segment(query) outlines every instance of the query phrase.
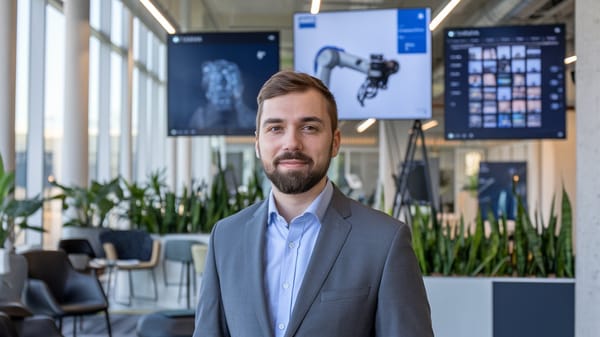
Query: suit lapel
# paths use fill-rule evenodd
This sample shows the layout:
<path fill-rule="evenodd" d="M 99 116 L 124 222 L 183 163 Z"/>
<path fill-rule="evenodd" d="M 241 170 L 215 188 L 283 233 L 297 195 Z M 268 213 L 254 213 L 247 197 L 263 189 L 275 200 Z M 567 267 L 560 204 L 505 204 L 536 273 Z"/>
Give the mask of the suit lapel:
<path fill-rule="evenodd" d="M 248 289 L 252 289 L 248 293 L 250 300 L 248 305 L 257 305 L 255 312 L 257 319 L 262 330 L 260 335 L 273 337 L 273 332 L 270 321 L 264 285 L 264 256 L 265 234 L 267 219 L 267 202 L 265 201 L 257 209 L 252 218 L 251 217 L 245 227 L 244 239 L 245 246 L 244 249 L 247 259 L 246 269 L 249 275 L 249 285 Z"/>
<path fill-rule="evenodd" d="M 351 229 L 351 225 L 344 219 L 350 216 L 350 207 L 348 199 L 336 188 L 330 205 L 324 217 L 321 229 L 316 243 L 303 281 L 296 300 L 290 321 L 285 336 L 293 336 L 296 332 L 323 285 L 338 256 L 341 249 Z"/>

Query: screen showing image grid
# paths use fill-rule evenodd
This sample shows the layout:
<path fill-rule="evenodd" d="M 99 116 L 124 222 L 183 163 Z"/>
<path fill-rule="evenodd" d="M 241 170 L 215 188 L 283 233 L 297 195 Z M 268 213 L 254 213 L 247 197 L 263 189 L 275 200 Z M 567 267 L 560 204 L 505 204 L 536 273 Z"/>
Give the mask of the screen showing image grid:
<path fill-rule="evenodd" d="M 445 139 L 514 139 L 565 138 L 565 134 L 564 35 L 564 25 L 546 25 L 544 26 L 524 26 L 446 29 L 445 34 Z"/>
<path fill-rule="evenodd" d="M 256 98 L 263 83 L 271 76 L 279 70 L 279 32 L 212 32 L 210 33 L 190 33 L 170 35 L 167 44 L 167 120 L 169 136 L 220 135 L 254 135 L 255 123 L 257 107 Z"/>

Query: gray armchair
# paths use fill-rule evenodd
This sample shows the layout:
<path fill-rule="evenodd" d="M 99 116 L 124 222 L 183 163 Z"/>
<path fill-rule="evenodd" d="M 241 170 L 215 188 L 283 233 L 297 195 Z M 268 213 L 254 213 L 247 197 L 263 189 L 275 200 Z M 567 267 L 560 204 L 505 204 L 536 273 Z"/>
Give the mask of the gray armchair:
<path fill-rule="evenodd" d="M 104 312 L 106 319 L 108 336 L 112 336 L 108 310 L 108 302 L 100 283 L 96 277 L 76 271 L 70 263 L 65 251 L 55 251 L 39 250 L 23 253 L 28 263 L 28 285 L 25 298 L 25 303 L 34 313 L 48 315 L 58 320 L 60 329 L 62 332 L 62 318 L 68 316 L 75 317 Z M 76 318 L 73 321 L 75 334 Z"/>

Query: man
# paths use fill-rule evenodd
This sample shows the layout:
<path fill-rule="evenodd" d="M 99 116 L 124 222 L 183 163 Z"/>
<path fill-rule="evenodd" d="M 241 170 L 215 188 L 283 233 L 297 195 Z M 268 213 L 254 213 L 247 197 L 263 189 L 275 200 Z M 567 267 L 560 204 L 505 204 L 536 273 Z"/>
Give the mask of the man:
<path fill-rule="evenodd" d="M 269 198 L 219 222 L 213 230 L 196 315 L 195 337 L 252 337 L 256 336 L 289 337 L 344 337 L 353 336 L 410 337 L 433 336 L 429 307 L 421 275 L 412 249 L 409 228 L 404 224 L 380 212 L 371 209 L 344 196 L 326 176 L 331 158 L 337 155 L 340 145 L 340 132 L 337 127 L 337 110 L 334 97 L 320 80 L 305 74 L 286 71 L 273 75 L 259 92 L 255 149 L 273 186 Z"/>

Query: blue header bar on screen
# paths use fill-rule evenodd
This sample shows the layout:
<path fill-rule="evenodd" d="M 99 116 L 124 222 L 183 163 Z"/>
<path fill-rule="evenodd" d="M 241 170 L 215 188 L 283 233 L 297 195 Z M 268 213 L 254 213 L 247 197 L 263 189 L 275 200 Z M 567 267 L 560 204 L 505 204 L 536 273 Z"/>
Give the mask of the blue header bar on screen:
<path fill-rule="evenodd" d="M 427 10 L 423 8 L 417 9 L 399 9 L 397 12 L 397 25 L 398 53 L 402 54 L 427 53 L 427 43 L 428 25 L 429 21 L 427 15 Z"/>

